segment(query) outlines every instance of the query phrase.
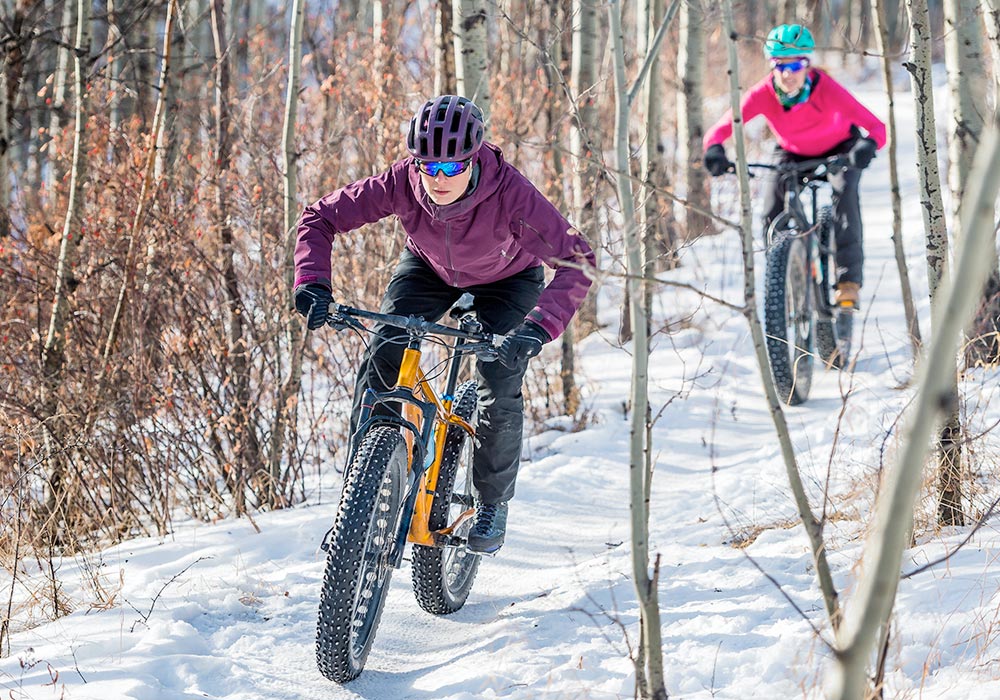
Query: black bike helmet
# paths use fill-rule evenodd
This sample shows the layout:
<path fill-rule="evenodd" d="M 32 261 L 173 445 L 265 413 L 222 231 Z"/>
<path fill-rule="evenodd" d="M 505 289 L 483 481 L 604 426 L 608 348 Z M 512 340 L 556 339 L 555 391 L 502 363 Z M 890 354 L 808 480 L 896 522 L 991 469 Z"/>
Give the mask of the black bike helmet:
<path fill-rule="evenodd" d="M 424 103 L 411 119 L 407 135 L 407 147 L 412 156 L 423 161 L 443 161 L 450 162 L 467 160 L 479 150 L 484 140 L 485 129 L 482 111 L 469 98 L 453 95 L 441 95 Z"/>

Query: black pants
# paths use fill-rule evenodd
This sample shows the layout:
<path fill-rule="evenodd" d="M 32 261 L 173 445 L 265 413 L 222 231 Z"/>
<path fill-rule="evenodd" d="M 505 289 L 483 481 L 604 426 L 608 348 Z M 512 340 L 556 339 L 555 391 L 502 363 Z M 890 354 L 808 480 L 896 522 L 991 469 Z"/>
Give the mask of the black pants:
<path fill-rule="evenodd" d="M 835 222 L 835 238 L 837 246 L 837 282 L 851 281 L 862 285 L 863 277 L 863 233 L 859 194 L 860 170 L 848 167 L 828 176 L 827 180 L 832 185 Z M 773 219 L 779 215 L 784 207 L 784 189 L 778 176 L 773 172 L 768 175 L 763 197 L 764 225 L 765 234 Z M 775 147 L 775 161 L 780 163 L 797 162 L 847 153 L 858 138 L 852 137 L 820 156 L 800 156 Z"/>
<path fill-rule="evenodd" d="M 535 305 L 544 285 L 544 271 L 539 265 L 493 283 L 457 288 L 447 285 L 422 259 L 405 249 L 383 298 L 381 309 L 383 313 L 420 316 L 430 321 L 438 321 L 465 291 L 472 294 L 478 317 L 485 330 L 499 334 L 506 334 L 520 324 Z M 477 362 L 476 375 L 478 386 L 478 424 L 473 463 L 473 483 L 484 503 L 495 503 L 508 500 L 513 496 L 522 443 L 523 417 L 522 383 L 525 369 L 511 370 L 495 362 Z M 362 398 L 366 387 L 382 392 L 395 384 L 405 345 L 406 330 L 378 325 L 372 341 L 363 358 L 356 385 L 352 418 L 352 435 L 360 416 Z M 381 406 L 379 410 L 392 413 L 392 407 Z"/>

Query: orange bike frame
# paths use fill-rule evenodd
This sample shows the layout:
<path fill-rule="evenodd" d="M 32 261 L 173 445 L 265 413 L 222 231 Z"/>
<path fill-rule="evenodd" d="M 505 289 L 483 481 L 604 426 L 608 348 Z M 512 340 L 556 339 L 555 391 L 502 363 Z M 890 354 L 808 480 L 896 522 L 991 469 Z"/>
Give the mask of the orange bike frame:
<path fill-rule="evenodd" d="M 405 348 L 397 380 L 397 388 L 408 388 L 416 396 L 418 391 L 425 400 L 434 404 L 437 409 L 437 421 L 434 427 L 433 444 L 427 451 L 429 462 L 421 478 L 407 540 L 420 545 L 433 546 L 437 543 L 428 525 L 440 468 L 448 425 L 457 425 L 471 436 L 475 436 L 475 429 L 467 421 L 452 413 L 452 398 L 438 398 L 419 366 L 421 355 L 420 349 Z M 423 415 L 414 405 L 403 402 L 404 417 L 419 428 Z M 409 456 L 407 469 L 412 471 L 415 452 L 413 448 L 414 434 L 405 430 Z M 473 514 L 475 510 L 468 508 L 454 523 L 450 523 L 439 533 L 448 534 L 459 524 Z"/>

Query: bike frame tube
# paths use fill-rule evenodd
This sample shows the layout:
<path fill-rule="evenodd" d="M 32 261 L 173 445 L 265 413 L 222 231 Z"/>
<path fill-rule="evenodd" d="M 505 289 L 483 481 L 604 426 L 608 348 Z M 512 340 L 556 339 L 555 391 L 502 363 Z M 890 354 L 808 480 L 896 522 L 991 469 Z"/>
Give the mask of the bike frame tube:
<path fill-rule="evenodd" d="M 467 329 L 457 330 L 415 317 L 399 317 L 340 306 L 337 313 L 384 322 L 407 330 L 411 334 L 399 370 L 395 388 L 385 392 L 376 392 L 370 388 L 365 391 L 357 429 L 352 438 L 348 464 L 354 459 L 362 436 L 374 425 L 383 424 L 395 426 L 403 430 L 408 449 L 407 488 L 397 528 L 397 535 L 391 555 L 393 567 L 400 568 L 408 535 L 410 541 L 431 546 L 439 545 L 444 539 L 440 535 L 450 533 L 457 524 L 469 517 L 473 511 L 468 509 L 439 533 L 429 532 L 428 522 L 437 483 L 448 427 L 455 424 L 472 436 L 476 432 L 469 422 L 451 413 L 462 357 L 466 353 L 480 350 L 482 345 L 493 346 L 492 336 L 477 337 Z M 456 337 L 444 398 L 439 398 L 418 365 L 421 358 L 420 344 L 426 332 Z M 397 401 L 402 403 L 402 416 L 373 415 L 375 404 Z M 463 350 L 467 346 L 475 346 L 475 350 Z M 467 333 L 475 342 L 466 340 Z M 416 392 L 426 399 L 421 401 Z"/>
<path fill-rule="evenodd" d="M 417 383 L 422 395 L 437 407 L 433 438 L 433 449 L 428 445 L 427 456 L 428 462 L 422 474 L 415 502 L 413 517 L 410 522 L 407 541 L 426 546 L 433 546 L 437 543 L 434 534 L 429 529 L 428 524 L 434 496 L 436 491 L 447 431 L 450 425 L 457 425 L 474 437 L 475 429 L 462 418 L 452 413 L 453 397 L 461 362 L 461 356 L 457 354 L 451 365 L 444 398 L 439 398 L 427 381 L 421 370 L 417 369 Z M 463 341 L 457 341 L 454 350 L 458 351 Z M 454 527 L 450 522 L 446 528 Z"/>

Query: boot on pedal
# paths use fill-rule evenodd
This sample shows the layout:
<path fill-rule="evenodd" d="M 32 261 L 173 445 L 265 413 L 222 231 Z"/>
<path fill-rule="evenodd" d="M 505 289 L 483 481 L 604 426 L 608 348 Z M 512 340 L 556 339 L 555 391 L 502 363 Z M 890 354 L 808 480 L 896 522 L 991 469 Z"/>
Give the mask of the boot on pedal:
<path fill-rule="evenodd" d="M 488 504 L 476 500 L 476 518 L 473 527 L 468 536 L 467 550 L 473 553 L 494 555 L 502 546 L 504 542 L 508 508 L 508 502 Z"/>

